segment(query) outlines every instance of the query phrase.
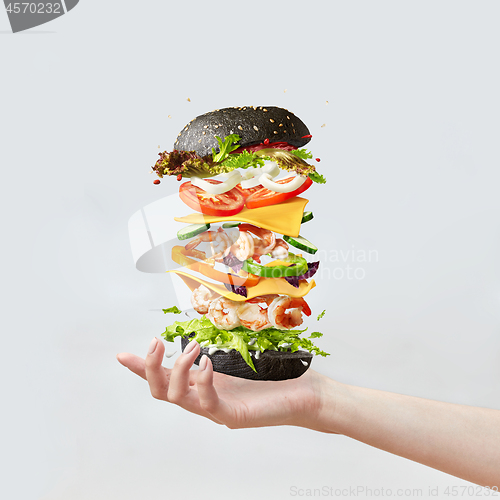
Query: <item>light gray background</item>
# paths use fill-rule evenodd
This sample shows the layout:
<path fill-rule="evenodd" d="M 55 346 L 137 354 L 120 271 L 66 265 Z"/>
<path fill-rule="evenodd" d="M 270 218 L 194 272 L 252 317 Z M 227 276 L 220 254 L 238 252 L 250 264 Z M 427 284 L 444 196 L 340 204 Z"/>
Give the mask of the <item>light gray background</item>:
<path fill-rule="evenodd" d="M 172 305 L 175 297 L 166 276 L 142 274 L 134 269 L 128 241 L 127 220 L 139 208 L 179 189 L 175 180 L 154 187 L 149 172 L 159 148 L 169 148 L 183 125 L 202 112 L 231 105 L 277 105 L 289 108 L 307 123 L 314 137 L 310 145 L 329 183 L 308 192 L 316 219 L 308 224 L 308 237 L 324 249 L 376 249 L 379 261 L 362 264 L 367 274 L 364 280 L 322 279 L 309 298 L 315 313 L 328 309 L 320 327 L 326 334 L 318 343 L 333 355 L 313 362 L 317 370 L 343 382 L 453 402 L 500 408 L 500 263 L 499 192 L 500 72 L 498 62 L 500 5 L 493 1 L 347 2 L 147 2 L 86 0 L 69 14 L 30 33 L 11 35 L 6 14 L 0 11 L 1 77 L 0 146 L 2 222 L 2 382 L 0 497 L 12 499 L 84 499 L 245 498 L 289 498 L 290 488 L 353 487 L 422 489 L 469 484 L 455 478 L 345 438 L 286 427 L 232 431 L 150 397 L 145 383 L 115 362 L 116 352 L 127 351 L 144 354 L 152 337 L 163 332 L 167 318 L 152 310 Z"/>

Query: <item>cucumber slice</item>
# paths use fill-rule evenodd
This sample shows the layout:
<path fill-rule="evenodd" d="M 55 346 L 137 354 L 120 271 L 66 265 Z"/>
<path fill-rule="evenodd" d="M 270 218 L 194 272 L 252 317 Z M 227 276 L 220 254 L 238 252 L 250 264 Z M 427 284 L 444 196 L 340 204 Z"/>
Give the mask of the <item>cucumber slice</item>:
<path fill-rule="evenodd" d="M 177 236 L 179 240 L 185 240 L 193 237 L 209 229 L 211 224 L 194 224 L 185 227 L 181 229 L 177 232 Z"/>
<path fill-rule="evenodd" d="M 240 225 L 240 222 L 227 222 L 222 225 L 222 227 L 226 229 L 236 227 Z"/>
<path fill-rule="evenodd" d="M 285 241 L 296 248 L 297 248 L 311 254 L 315 254 L 317 252 L 318 248 L 306 239 L 299 235 L 298 237 L 292 237 L 284 235 L 283 238 Z"/>
<path fill-rule="evenodd" d="M 303 215 L 301 222 L 301 224 L 309 221 L 314 218 L 313 213 L 310 211 L 306 212 L 304 212 Z"/>

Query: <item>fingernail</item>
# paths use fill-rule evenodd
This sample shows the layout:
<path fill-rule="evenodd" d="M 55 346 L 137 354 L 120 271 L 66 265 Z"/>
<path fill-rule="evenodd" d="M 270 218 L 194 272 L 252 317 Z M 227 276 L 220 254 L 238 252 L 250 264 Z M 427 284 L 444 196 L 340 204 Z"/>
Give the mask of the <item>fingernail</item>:
<path fill-rule="evenodd" d="M 148 352 L 149 355 L 154 353 L 158 344 L 158 339 L 155 337 L 151 342 L 149 347 Z"/>
<path fill-rule="evenodd" d="M 199 363 L 199 370 L 202 371 L 206 369 L 208 361 L 208 357 L 205 355 L 203 355 Z"/>
<path fill-rule="evenodd" d="M 197 344 L 197 342 L 195 341 L 190 341 L 186 347 L 185 348 L 183 352 L 183 354 L 187 354 L 191 352 Z"/>

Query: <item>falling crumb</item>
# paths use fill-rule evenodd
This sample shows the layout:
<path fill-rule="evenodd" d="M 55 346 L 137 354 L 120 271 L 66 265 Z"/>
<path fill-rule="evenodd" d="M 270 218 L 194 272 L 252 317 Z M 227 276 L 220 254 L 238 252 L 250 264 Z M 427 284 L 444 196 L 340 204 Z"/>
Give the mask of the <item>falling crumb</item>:
<path fill-rule="evenodd" d="M 168 115 L 168 118 L 171 119 L 173 117 L 170 115 Z"/>
<path fill-rule="evenodd" d="M 158 149 L 160 149 L 160 145 L 158 145 Z"/>
<path fill-rule="evenodd" d="M 154 172 L 152 169 L 149 173 L 150 173 L 150 174 Z"/>
<path fill-rule="evenodd" d="M 326 105 L 330 104 L 329 103 L 328 99 L 326 102 Z"/>
<path fill-rule="evenodd" d="M 321 129 L 322 128 L 326 127 L 326 123 L 325 123 L 321 125 Z"/>
<path fill-rule="evenodd" d="M 190 102 L 191 102 L 191 100 L 188 96 L 187 101 Z"/>
<path fill-rule="evenodd" d="M 288 92 L 287 91 L 287 89 L 284 89 L 284 93 Z"/>

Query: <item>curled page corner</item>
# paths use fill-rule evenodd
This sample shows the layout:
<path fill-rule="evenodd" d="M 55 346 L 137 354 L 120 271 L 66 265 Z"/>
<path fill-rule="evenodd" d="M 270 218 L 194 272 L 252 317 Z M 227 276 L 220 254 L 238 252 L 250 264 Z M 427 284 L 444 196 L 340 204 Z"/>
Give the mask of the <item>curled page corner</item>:
<path fill-rule="evenodd" d="M 141 272 L 154 273 L 163 273 L 173 267 L 167 264 L 170 260 L 170 255 L 172 247 L 178 244 L 177 232 L 184 224 L 175 221 L 173 217 L 180 213 L 185 213 L 189 210 L 179 198 L 177 193 L 160 199 L 144 207 L 136 212 L 130 217 L 128 225 L 130 242 L 132 254 L 136 268 Z"/>
<path fill-rule="evenodd" d="M 190 209 L 181 201 L 177 194 L 160 199 L 144 207 L 133 214 L 130 218 L 128 224 L 130 244 L 135 266 L 139 271 L 149 273 L 164 273 L 173 269 L 184 269 L 173 262 L 171 258 L 172 247 L 178 245 L 177 231 L 186 224 L 174 221 L 174 215 L 189 213 Z M 186 310 L 192 308 L 190 300 L 191 291 L 178 276 L 173 273 L 168 273 L 172 281 L 180 310 Z"/>

